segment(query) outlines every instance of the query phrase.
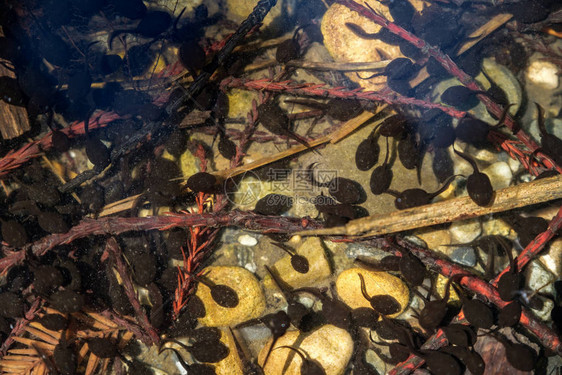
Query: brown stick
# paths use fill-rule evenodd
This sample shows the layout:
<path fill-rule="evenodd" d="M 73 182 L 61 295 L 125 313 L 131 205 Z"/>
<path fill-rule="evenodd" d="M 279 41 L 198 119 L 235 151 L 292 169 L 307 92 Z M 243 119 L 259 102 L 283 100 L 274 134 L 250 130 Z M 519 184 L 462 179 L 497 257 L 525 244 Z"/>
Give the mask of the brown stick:
<path fill-rule="evenodd" d="M 481 207 L 477 205 L 467 196 L 409 209 L 394 212 L 387 214 L 371 216 L 350 221 L 347 225 L 339 227 L 302 231 L 294 234 L 299 235 L 360 235 L 365 234 L 372 236 L 392 233 L 439 224 L 476 217 L 492 213 L 496 213 L 562 198 L 562 176 L 558 175 L 553 177 L 537 180 L 519 185 L 510 187 L 496 191 L 496 195 L 492 206 Z"/>

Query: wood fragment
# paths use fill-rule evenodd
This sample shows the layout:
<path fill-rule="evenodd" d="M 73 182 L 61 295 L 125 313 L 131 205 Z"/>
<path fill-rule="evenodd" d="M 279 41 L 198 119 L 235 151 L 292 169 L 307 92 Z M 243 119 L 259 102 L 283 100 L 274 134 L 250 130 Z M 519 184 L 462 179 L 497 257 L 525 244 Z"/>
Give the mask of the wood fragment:
<path fill-rule="evenodd" d="M 382 70 L 393 60 L 385 60 L 373 62 L 318 62 L 299 60 L 291 60 L 286 65 L 288 66 L 306 69 L 325 71 L 341 71 L 348 72 Z"/>
<path fill-rule="evenodd" d="M 0 99 L 0 133 L 4 139 L 10 139 L 18 137 L 30 130 L 30 125 L 26 110 L 24 107 L 12 105 Z M 4 64 L 10 64 L 10 62 L 0 58 L 0 76 L 5 76 L 16 79 L 15 73 L 8 69 Z M 0 27 L 0 38 L 5 35 Z"/>
<path fill-rule="evenodd" d="M 312 230 L 305 230 L 293 234 L 298 235 L 342 235 L 355 236 L 362 235 L 371 236 L 388 234 L 440 224 L 477 217 L 489 214 L 496 213 L 562 198 L 562 175 L 541 179 L 496 191 L 492 206 L 481 207 L 477 205 L 467 196 L 452 199 L 436 203 L 404 210 L 396 211 L 388 214 L 376 215 L 350 221 L 346 226 Z"/>
<path fill-rule="evenodd" d="M 459 50 L 456 55 L 458 56 L 462 54 L 485 38 L 490 34 L 509 21 L 513 16 L 512 14 L 502 13 L 495 16 L 486 23 L 477 29 L 468 36 L 468 41 L 463 44 Z"/>

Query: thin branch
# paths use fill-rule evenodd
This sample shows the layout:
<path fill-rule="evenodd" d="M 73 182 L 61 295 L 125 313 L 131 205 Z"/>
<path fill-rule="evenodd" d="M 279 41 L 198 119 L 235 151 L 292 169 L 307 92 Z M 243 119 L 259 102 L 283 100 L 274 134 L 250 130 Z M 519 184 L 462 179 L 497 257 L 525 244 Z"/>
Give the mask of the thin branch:
<path fill-rule="evenodd" d="M 369 236 L 387 234 L 465 219 L 496 213 L 562 198 L 562 174 L 553 177 L 536 180 L 531 182 L 509 187 L 496 191 L 494 201 L 491 206 L 482 207 L 475 204 L 470 197 L 465 196 L 414 208 L 396 211 L 389 214 L 371 216 L 350 221 L 346 226 L 311 230 L 305 230 L 294 234 L 303 235 L 361 235 L 365 234 Z"/>
<path fill-rule="evenodd" d="M 406 97 L 396 93 L 388 94 L 372 91 L 364 91 L 361 89 L 349 89 L 342 87 L 331 88 L 323 84 L 311 83 L 300 83 L 289 80 L 278 82 L 268 79 L 248 80 L 250 79 L 239 79 L 228 77 L 221 82 L 221 88 L 239 88 L 258 91 L 279 92 L 295 95 L 329 98 L 355 99 L 382 102 L 389 104 L 412 105 L 427 108 L 435 108 L 440 110 L 455 118 L 463 118 L 467 113 L 454 108 L 414 98 Z"/>
<path fill-rule="evenodd" d="M 57 246 L 68 244 L 78 239 L 94 235 L 117 235 L 131 231 L 168 230 L 177 227 L 218 227 L 233 226 L 249 230 L 271 233 L 292 233 L 308 227 L 317 228 L 322 227 L 318 221 L 306 218 L 295 218 L 259 215 L 252 212 L 237 211 L 197 214 L 171 213 L 164 216 L 134 217 L 107 217 L 96 219 L 85 219 L 65 233 L 49 235 L 33 243 L 27 245 L 21 250 L 17 251 L 13 248 L 3 247 L 5 257 L 0 259 L 0 273 L 6 272 L 8 268 L 20 263 L 25 259 L 26 251 L 30 251 L 36 256 L 42 256 Z"/>
<path fill-rule="evenodd" d="M 110 258 L 115 265 L 122 281 L 125 292 L 135 312 L 136 318 L 139 323 L 147 334 L 149 339 L 145 344 L 150 345 L 156 344 L 160 341 L 159 336 L 146 315 L 138 299 L 126 265 L 122 258 L 122 252 L 116 240 L 111 236 L 106 243 L 106 251 L 108 251 Z"/>

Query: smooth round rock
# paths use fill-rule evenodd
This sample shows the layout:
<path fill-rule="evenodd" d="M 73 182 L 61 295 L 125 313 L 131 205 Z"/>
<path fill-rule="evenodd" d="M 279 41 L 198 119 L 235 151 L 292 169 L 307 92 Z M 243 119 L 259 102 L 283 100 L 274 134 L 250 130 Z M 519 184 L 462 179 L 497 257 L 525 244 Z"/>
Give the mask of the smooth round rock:
<path fill-rule="evenodd" d="M 460 221 L 452 224 L 449 229 L 451 234 L 453 244 L 454 243 L 466 243 L 470 242 L 474 240 L 481 235 L 482 231 L 481 225 L 479 219 L 470 219 L 468 220 Z"/>
<path fill-rule="evenodd" d="M 273 265 L 273 269 L 285 283 L 294 288 L 309 286 L 327 278 L 331 275 L 331 269 L 320 239 L 316 237 L 308 237 L 305 241 L 300 244 L 295 250 L 297 254 L 306 257 L 309 263 L 309 269 L 307 273 L 301 273 L 296 271 L 291 264 L 291 257 L 287 254 Z M 265 288 L 272 288 L 274 284 L 268 274 L 263 280 Z"/>
<path fill-rule="evenodd" d="M 410 296 L 409 290 L 406 284 L 399 278 L 385 272 L 376 272 L 367 270 L 360 268 L 351 268 L 340 273 L 336 281 L 336 290 L 341 300 L 353 309 L 364 307 L 371 307 L 370 303 L 363 295 L 361 291 L 361 282 L 358 274 L 362 275 L 365 281 L 365 286 L 367 294 L 371 297 L 377 295 L 389 295 L 393 297 L 397 300 L 401 307 L 400 311 L 387 317 L 393 318 L 401 314 L 408 305 Z"/>
<path fill-rule="evenodd" d="M 358 25 L 367 33 L 375 33 L 380 31 L 381 27 L 368 19 L 351 10 L 346 6 L 339 4 L 333 4 L 326 12 L 322 20 L 321 27 L 321 31 L 324 38 L 324 45 L 336 62 L 374 62 L 386 59 L 378 53 L 377 49 L 383 50 L 392 59 L 400 57 L 405 57 L 400 53 L 400 47 L 391 45 L 379 40 L 364 39 L 352 32 L 344 23 L 352 23 Z M 351 74 L 347 73 L 347 77 L 356 82 L 367 90 L 378 90 L 384 88 L 386 83 L 386 76 L 375 77 L 368 80 L 362 80 L 357 77 L 355 73 Z M 387 7 L 378 2 L 370 2 L 376 11 L 381 13 L 383 17 L 393 20 Z M 365 72 L 358 72 L 364 76 L 372 75 Z"/>
<path fill-rule="evenodd" d="M 200 323 L 209 327 L 232 326 L 248 320 L 260 317 L 265 309 L 265 297 L 258 281 L 254 275 L 242 267 L 213 266 L 205 268 L 207 278 L 216 284 L 226 285 L 233 289 L 238 295 L 239 303 L 235 308 L 226 308 L 219 305 L 215 302 L 211 296 L 210 289 L 202 283 L 199 283 L 196 294 L 202 301 L 205 307 L 206 315 L 200 319 Z"/>
<path fill-rule="evenodd" d="M 529 66 L 526 73 L 526 77 L 528 81 L 543 88 L 551 90 L 556 89 L 559 85 L 559 78 L 558 67 L 554 64 L 550 62 L 546 61 L 533 61 Z"/>
<path fill-rule="evenodd" d="M 298 331 L 290 331 L 278 339 L 271 353 L 263 372 L 268 375 L 301 375 L 300 369 L 302 361 L 299 355 L 290 349 L 280 348 L 282 346 L 290 346 L 296 348 L 302 352 L 306 357 L 316 361 L 323 367 L 326 375 L 339 375 L 344 373 L 348 363 L 352 356 L 354 344 L 351 336 L 347 331 L 336 327 L 332 325 L 326 325 L 309 334 L 303 339 L 302 334 Z M 258 363 L 262 365 L 273 340 L 273 339 L 269 339 L 260 352 L 258 358 Z"/>
<path fill-rule="evenodd" d="M 335 4 L 331 5 L 324 15 L 321 25 L 321 30 L 324 40 L 324 45 L 336 62 L 374 62 L 389 59 L 404 57 L 400 51 L 399 46 L 389 44 L 377 39 L 368 39 L 362 38 L 351 31 L 344 23 L 352 23 L 361 27 L 365 32 L 370 34 L 379 32 L 381 27 L 365 17 L 360 15 L 341 4 Z M 349 79 L 357 83 L 366 90 L 379 90 L 385 87 L 387 77 L 383 76 L 376 77 L 366 80 L 362 80 L 354 73 L 345 73 Z M 387 7 L 378 1 L 370 1 L 369 5 L 386 19 L 394 21 Z M 410 1 L 419 12 L 425 6 L 421 0 Z M 369 76 L 373 73 L 365 72 L 358 72 L 363 76 Z M 381 56 L 377 50 L 382 50 L 388 56 Z"/>
<path fill-rule="evenodd" d="M 226 345 L 229 349 L 229 353 L 227 357 L 222 360 L 218 362 L 213 364 L 215 367 L 215 374 L 221 374 L 244 375 L 243 365 L 241 360 L 238 354 L 236 349 L 236 345 L 232 335 L 227 329 L 221 329 L 221 336 L 220 341 Z"/>

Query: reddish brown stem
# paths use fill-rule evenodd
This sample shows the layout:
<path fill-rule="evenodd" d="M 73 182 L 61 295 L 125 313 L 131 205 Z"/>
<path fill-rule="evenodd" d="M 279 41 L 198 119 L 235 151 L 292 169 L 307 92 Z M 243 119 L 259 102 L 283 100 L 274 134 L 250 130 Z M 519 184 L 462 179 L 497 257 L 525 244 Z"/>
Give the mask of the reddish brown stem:
<path fill-rule="evenodd" d="M 159 341 L 159 335 L 151 324 L 142 307 L 138 299 L 126 265 L 122 258 L 122 252 L 116 240 L 111 236 L 106 243 L 106 250 L 109 254 L 110 258 L 115 265 L 123 283 L 124 290 L 135 312 L 136 318 L 140 325 L 147 334 L 150 340 L 147 342 L 143 342 L 147 345 L 157 344 Z"/>
<path fill-rule="evenodd" d="M 277 82 L 269 79 L 250 80 L 244 79 L 238 79 L 230 77 L 221 82 L 221 86 L 225 88 L 245 88 L 250 90 L 276 92 L 281 92 L 295 95 L 304 96 L 337 98 L 366 100 L 382 102 L 390 104 L 413 105 L 428 108 L 437 108 L 451 116 L 457 118 L 461 118 L 465 116 L 467 112 L 462 111 L 436 103 L 429 102 L 415 98 L 405 97 L 395 93 L 389 95 L 373 91 L 364 91 L 357 89 L 352 90 L 340 87 L 333 88 L 327 87 L 323 84 L 307 83 L 299 83 L 289 80 Z"/>
<path fill-rule="evenodd" d="M 541 233 L 532 241 L 525 248 L 517 257 L 517 269 L 520 270 L 528 264 L 547 244 L 554 236 L 556 236 L 562 224 L 562 208 L 561 206 L 556 216 L 551 220 L 547 229 L 545 232 Z M 497 284 L 502 275 L 506 273 L 510 270 L 510 266 L 507 266 L 504 270 L 495 277 L 491 282 L 492 285 L 497 286 Z"/>
<path fill-rule="evenodd" d="M 25 258 L 25 251 L 31 251 L 35 256 L 40 256 L 57 246 L 70 243 L 77 239 L 93 235 L 117 235 L 130 231 L 167 230 L 176 227 L 217 227 L 234 226 L 249 230 L 259 231 L 267 233 L 289 233 L 309 228 L 317 229 L 322 227 L 321 223 L 315 220 L 304 218 L 294 218 L 274 216 L 263 216 L 251 212 L 231 211 L 229 212 L 207 213 L 201 214 L 173 213 L 163 216 L 141 217 L 107 217 L 96 219 L 85 219 L 65 233 L 49 235 L 33 243 L 27 245 L 21 250 L 5 247 L 3 249 L 5 256 L 0 261 L 0 273 L 5 272 L 11 267 L 22 262 Z"/>

